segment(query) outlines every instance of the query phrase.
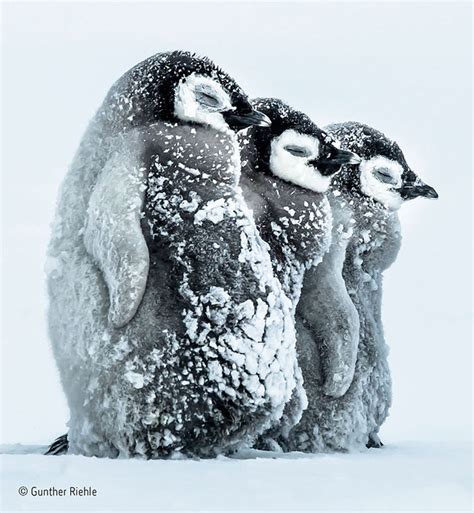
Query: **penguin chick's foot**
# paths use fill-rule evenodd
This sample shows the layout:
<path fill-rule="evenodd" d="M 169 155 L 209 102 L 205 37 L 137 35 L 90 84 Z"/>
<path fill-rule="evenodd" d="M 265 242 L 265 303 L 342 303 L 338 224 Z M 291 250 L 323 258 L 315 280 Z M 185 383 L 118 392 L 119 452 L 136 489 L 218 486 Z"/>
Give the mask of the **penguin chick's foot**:
<path fill-rule="evenodd" d="M 67 454 L 68 449 L 69 445 L 67 434 L 64 434 L 56 439 L 49 447 L 45 454 L 46 455 L 60 455 Z"/>
<path fill-rule="evenodd" d="M 366 446 L 368 448 L 382 448 L 384 444 L 382 442 L 379 437 L 377 433 L 373 432 L 371 434 L 370 432 Z"/>
<path fill-rule="evenodd" d="M 265 433 L 257 438 L 253 445 L 253 448 L 258 450 L 274 452 L 284 452 L 282 448 L 277 441 L 273 438 L 269 436 L 265 436 Z"/>

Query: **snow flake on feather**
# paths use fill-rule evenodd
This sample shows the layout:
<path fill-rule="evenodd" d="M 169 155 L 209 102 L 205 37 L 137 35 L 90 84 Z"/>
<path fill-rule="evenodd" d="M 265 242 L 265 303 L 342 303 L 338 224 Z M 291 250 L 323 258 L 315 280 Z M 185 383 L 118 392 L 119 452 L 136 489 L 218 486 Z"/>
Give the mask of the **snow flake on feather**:
<path fill-rule="evenodd" d="M 125 379 L 129 382 L 131 383 L 134 388 L 139 389 L 143 388 L 144 384 L 144 378 L 142 374 L 132 371 L 128 371 L 125 375 Z"/>
<path fill-rule="evenodd" d="M 190 191 L 189 195 L 191 199 L 181 201 L 180 206 L 181 209 L 187 212 L 191 213 L 196 211 L 199 206 L 201 202 L 201 199 L 199 195 L 194 191 Z"/>
<path fill-rule="evenodd" d="M 198 225 L 202 224 L 205 219 L 215 224 L 221 222 L 225 216 L 235 216 L 235 206 L 233 200 L 222 198 L 210 201 L 206 204 L 195 214 L 194 223 Z"/>

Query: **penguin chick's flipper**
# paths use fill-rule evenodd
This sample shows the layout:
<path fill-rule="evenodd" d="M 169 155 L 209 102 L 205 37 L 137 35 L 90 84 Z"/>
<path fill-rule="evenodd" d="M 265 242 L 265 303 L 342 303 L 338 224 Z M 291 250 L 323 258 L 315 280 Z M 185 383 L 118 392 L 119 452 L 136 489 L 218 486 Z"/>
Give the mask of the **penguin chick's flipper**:
<path fill-rule="evenodd" d="M 354 332 L 359 330 L 354 327 L 352 331 L 346 327 L 338 326 L 332 331 L 331 336 L 326 338 L 326 367 L 324 371 L 325 377 L 323 391 L 325 395 L 336 398 L 341 397 L 347 392 L 353 380 L 355 369 L 355 364 L 357 352 L 357 345 L 353 350 Z"/>
<path fill-rule="evenodd" d="M 341 244 L 333 244 L 319 265 L 308 270 L 305 276 L 302 293 L 297 309 L 298 315 L 302 317 L 307 328 L 312 331 L 321 345 L 319 349 L 323 363 L 322 370 L 324 377 L 324 383 L 323 388 L 324 394 L 333 397 L 340 397 L 345 394 L 352 382 L 354 376 L 359 340 L 359 315 L 347 291 L 342 275 L 342 267 L 345 255 L 345 246 Z M 320 319 L 326 319 L 325 323 L 321 324 Z"/>
<path fill-rule="evenodd" d="M 134 316 L 141 302 L 147 282 L 149 265 L 149 252 L 141 228 L 140 222 L 143 199 L 145 189 L 143 171 L 130 149 L 127 153 L 126 148 L 133 147 L 127 139 L 134 136 L 123 135 L 116 138 L 116 150 L 103 169 L 90 198 L 84 235 L 84 243 L 87 250 L 101 270 L 108 288 L 110 297 L 109 320 L 115 328 L 125 326 Z"/>
<path fill-rule="evenodd" d="M 67 454 L 69 446 L 68 435 L 64 434 L 56 439 L 49 447 L 45 454 L 46 455 L 60 455 Z"/>
<path fill-rule="evenodd" d="M 369 434 L 368 441 L 366 444 L 367 449 L 368 448 L 382 448 L 384 445 L 380 439 L 377 433 L 373 432 Z"/>

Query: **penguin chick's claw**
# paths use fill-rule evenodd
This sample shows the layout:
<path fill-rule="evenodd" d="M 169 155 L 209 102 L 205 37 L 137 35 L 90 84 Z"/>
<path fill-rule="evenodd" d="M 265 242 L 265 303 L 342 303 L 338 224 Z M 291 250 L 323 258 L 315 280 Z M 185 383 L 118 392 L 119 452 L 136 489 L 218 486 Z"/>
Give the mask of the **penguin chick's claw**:
<path fill-rule="evenodd" d="M 375 433 L 371 433 L 368 438 L 368 442 L 366 443 L 366 447 L 369 448 L 382 448 L 384 445 L 377 434 Z"/>
<path fill-rule="evenodd" d="M 56 439 L 49 447 L 45 454 L 46 455 L 60 455 L 67 454 L 69 445 L 67 434 L 64 434 Z"/>

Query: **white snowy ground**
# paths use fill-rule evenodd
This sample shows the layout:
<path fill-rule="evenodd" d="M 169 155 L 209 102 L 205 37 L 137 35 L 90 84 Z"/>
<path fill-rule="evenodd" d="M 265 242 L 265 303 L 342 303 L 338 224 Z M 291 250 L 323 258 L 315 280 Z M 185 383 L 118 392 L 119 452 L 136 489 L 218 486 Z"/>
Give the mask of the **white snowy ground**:
<path fill-rule="evenodd" d="M 355 119 L 381 129 L 399 142 L 414 170 L 441 194 L 437 202 L 416 200 L 401 209 L 403 240 L 401 253 L 386 277 L 384 288 L 384 320 L 394 384 L 394 406 L 381 434 L 386 448 L 347 455 L 291 455 L 270 459 L 257 455 L 209 461 L 132 461 L 40 456 L 31 445 L 1 447 L 2 485 L 1 509 L 92 510 L 188 509 L 239 510 L 470 510 L 472 381 L 470 268 L 472 264 L 471 186 L 472 106 L 471 6 L 467 3 L 358 3 L 322 2 L 153 4 L 149 3 L 50 2 L 39 5 L 12 1 L 4 6 L 2 69 L 2 336 L 2 443 L 45 444 L 66 431 L 68 412 L 46 334 L 43 265 L 56 191 L 84 129 L 113 81 L 131 66 L 161 49 L 191 49 L 209 56 L 232 74 L 252 96 L 276 96 L 307 112 L 320 124 Z M 97 498 L 35 498 L 18 496 L 18 486 L 94 486 L 98 491 Z"/>
<path fill-rule="evenodd" d="M 58 511 L 83 510 L 202 510 L 206 511 L 293 510 L 335 511 L 340 510 L 379 511 L 471 511 L 471 493 L 470 468 L 471 448 L 469 443 L 453 440 L 444 442 L 410 441 L 399 441 L 381 449 L 349 454 L 325 455 L 305 455 L 299 452 L 283 455 L 250 450 L 231 458 L 222 457 L 215 460 L 154 461 L 97 459 L 78 456 L 48 457 L 40 455 L 45 446 L 3 446 L 1 459 L 4 478 L 2 485 L 2 511 L 17 510 L 43 510 Z M 31 497 L 31 487 L 46 488 L 54 486 L 60 488 L 91 486 L 97 490 L 97 497 Z M 25 485 L 29 491 L 27 496 L 19 496 L 18 488 Z"/>

